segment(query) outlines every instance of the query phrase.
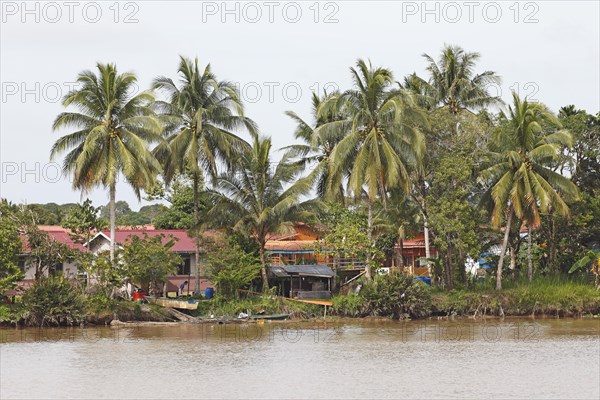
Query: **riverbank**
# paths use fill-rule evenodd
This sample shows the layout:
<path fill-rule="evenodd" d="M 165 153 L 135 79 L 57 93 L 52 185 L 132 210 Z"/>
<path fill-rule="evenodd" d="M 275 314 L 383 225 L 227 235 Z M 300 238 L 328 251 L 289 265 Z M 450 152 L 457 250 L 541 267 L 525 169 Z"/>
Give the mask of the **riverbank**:
<path fill-rule="evenodd" d="M 529 285 L 520 285 L 500 291 L 493 290 L 477 291 L 460 290 L 445 292 L 432 292 L 432 315 L 487 316 L 543 316 L 566 317 L 581 317 L 587 315 L 600 315 L 600 291 L 590 285 L 571 283 L 565 283 L 558 285 L 552 285 L 542 282 L 534 282 Z"/>
<path fill-rule="evenodd" d="M 490 316 L 506 317 L 513 316 L 538 316 L 571 317 L 596 316 L 600 315 L 600 291 L 588 283 L 562 280 L 552 280 L 540 278 L 531 283 L 527 282 L 511 282 L 503 290 L 498 291 L 484 284 L 466 289 L 446 291 L 435 288 L 420 293 L 422 298 L 418 301 L 408 296 L 401 306 L 406 312 L 398 318 L 424 318 L 440 316 L 456 316 L 467 317 Z M 374 316 L 391 317 L 389 313 L 379 311 L 386 311 L 386 307 L 377 302 L 387 301 L 378 297 L 369 299 L 360 294 L 344 296 L 336 296 L 333 300 L 332 312 L 338 315 L 350 317 L 361 317 Z"/>
<path fill-rule="evenodd" d="M 191 318 L 186 322 L 196 322 L 196 318 L 211 321 L 229 322 L 241 313 L 250 315 L 265 314 L 287 314 L 291 320 L 301 320 L 321 318 L 326 314 L 333 317 L 405 319 L 424 319 L 434 317 L 495 317 L 528 316 L 575 317 L 600 316 L 600 291 L 590 284 L 567 281 L 551 281 L 540 279 L 531 283 L 519 282 L 499 291 L 484 286 L 449 291 L 428 287 L 421 283 L 413 283 L 388 290 L 380 287 L 375 290 L 363 290 L 360 294 L 338 295 L 332 299 L 333 305 L 325 310 L 324 306 L 297 302 L 270 295 L 257 295 L 244 298 L 228 299 L 220 297 L 207 301 L 201 301 L 197 310 L 185 311 Z M 142 304 L 124 301 L 90 302 L 78 308 L 77 312 L 67 310 L 70 318 L 55 318 L 44 322 L 44 326 L 69 325 L 106 325 L 119 322 L 175 322 L 183 320 L 182 315 L 153 304 Z M 28 311 L 22 304 L 0 305 L 0 326 L 40 326 L 28 318 Z"/>

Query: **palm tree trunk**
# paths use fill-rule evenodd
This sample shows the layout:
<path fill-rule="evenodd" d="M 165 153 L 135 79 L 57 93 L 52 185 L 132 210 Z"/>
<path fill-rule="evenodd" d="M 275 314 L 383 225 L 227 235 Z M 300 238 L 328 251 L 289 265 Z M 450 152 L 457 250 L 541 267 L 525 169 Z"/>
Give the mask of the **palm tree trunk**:
<path fill-rule="evenodd" d="M 452 249 L 452 245 L 451 240 L 449 235 L 446 235 L 446 241 L 448 250 L 447 253 L 447 263 L 446 278 L 447 276 L 446 288 L 451 289 L 453 288 L 453 266 Z"/>
<path fill-rule="evenodd" d="M 115 240 L 116 218 L 116 185 L 114 182 L 110 184 L 109 193 L 109 207 L 110 229 L 110 245 L 109 250 L 110 258 L 111 262 L 114 261 L 115 249 Z"/>
<path fill-rule="evenodd" d="M 395 247 L 396 267 L 402 272 L 404 269 L 404 262 L 402 252 L 403 254 L 403 239 L 399 236 L 398 241 L 397 239 L 397 244 Z"/>
<path fill-rule="evenodd" d="M 430 261 L 429 261 L 431 257 L 430 246 L 429 229 L 427 216 L 425 212 L 423 210 L 422 215 L 423 217 L 424 231 L 425 250 L 425 254 L 427 261 L 427 265 L 429 274 L 431 277 L 431 268 Z"/>
<path fill-rule="evenodd" d="M 512 270 L 510 271 L 515 271 L 516 267 L 516 251 L 515 247 L 511 245 L 509 249 L 510 255 L 510 263 L 509 268 Z"/>
<path fill-rule="evenodd" d="M 370 197 L 367 198 L 368 206 L 368 229 L 367 233 L 368 245 L 367 256 L 365 268 L 365 276 L 367 280 L 372 280 L 371 265 L 372 256 L 371 251 L 372 242 L 373 220 L 373 213 L 372 206 L 373 208 L 373 203 Z"/>
<path fill-rule="evenodd" d="M 466 262 L 464 254 L 462 249 L 459 249 L 459 263 L 460 279 L 462 284 L 466 284 L 467 282 L 466 267 Z"/>
<path fill-rule="evenodd" d="M 337 291 L 338 283 L 338 259 L 337 252 L 333 257 L 333 272 L 334 274 L 333 279 L 332 292 L 336 292 Z"/>
<path fill-rule="evenodd" d="M 263 287 L 263 292 L 267 292 L 269 289 L 268 277 L 267 272 L 267 267 L 265 253 L 265 240 L 260 238 L 259 243 L 259 250 L 261 266 L 261 271 Z"/>
<path fill-rule="evenodd" d="M 198 175 L 194 173 L 193 178 L 193 190 L 194 224 L 194 228 L 196 231 L 194 235 L 195 237 L 195 263 L 196 267 L 195 280 L 195 287 L 194 292 L 199 294 L 200 290 L 200 246 L 198 234 L 199 214 L 198 195 L 199 187 L 199 182 Z"/>
<path fill-rule="evenodd" d="M 507 249 L 511 226 L 513 214 L 512 206 L 509 210 L 508 218 L 501 250 L 500 257 L 498 263 L 496 275 L 496 290 L 502 290 L 502 271 L 505 255 Z"/>
<path fill-rule="evenodd" d="M 559 267 L 556 261 L 556 231 L 555 216 L 551 214 L 550 217 L 550 241 L 549 258 L 548 262 L 551 268 L 554 273 L 559 273 Z"/>
<path fill-rule="evenodd" d="M 528 280 L 531 284 L 533 276 L 532 253 L 532 231 L 531 226 L 529 223 L 527 227 L 528 229 L 528 250 L 527 248 L 528 254 Z"/>

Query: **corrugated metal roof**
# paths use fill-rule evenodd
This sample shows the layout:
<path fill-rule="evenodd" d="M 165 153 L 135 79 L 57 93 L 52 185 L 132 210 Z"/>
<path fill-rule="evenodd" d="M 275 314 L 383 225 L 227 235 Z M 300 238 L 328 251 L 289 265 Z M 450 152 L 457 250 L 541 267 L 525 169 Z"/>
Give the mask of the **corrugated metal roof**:
<path fill-rule="evenodd" d="M 328 266 L 324 265 L 286 265 L 282 266 L 271 266 L 270 269 L 273 274 L 278 277 L 301 276 L 312 276 L 330 278 L 334 275 L 332 270 Z"/>

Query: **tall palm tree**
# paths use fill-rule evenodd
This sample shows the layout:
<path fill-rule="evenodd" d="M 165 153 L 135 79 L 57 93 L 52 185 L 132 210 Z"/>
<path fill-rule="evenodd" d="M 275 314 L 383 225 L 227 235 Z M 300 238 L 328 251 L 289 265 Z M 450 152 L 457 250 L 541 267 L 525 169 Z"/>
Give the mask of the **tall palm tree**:
<path fill-rule="evenodd" d="M 286 152 L 286 158 L 294 159 L 305 168 L 311 168 L 310 176 L 315 184 L 317 196 L 323 200 L 344 203 L 343 174 L 348 168 L 333 168 L 331 156 L 335 147 L 344 136 L 345 132 L 342 125 L 329 124 L 332 129 L 322 130 L 317 134 L 316 129 L 328 123 L 347 120 L 343 117 L 342 110 L 329 108 L 327 112 L 320 112 L 321 105 L 340 94 L 335 92 L 330 94 L 325 93 L 320 97 L 313 92 L 311 113 L 314 122 L 308 123 L 295 113 L 291 111 L 285 113 L 296 122 L 295 138 L 305 143 L 287 146 L 283 148 Z"/>
<path fill-rule="evenodd" d="M 491 94 L 490 87 L 502 83 L 500 78 L 494 71 L 485 71 L 476 75 L 475 67 L 480 58 L 480 54 L 476 52 L 467 52 L 459 46 L 444 45 L 438 61 L 427 54 L 422 54 L 428 63 L 427 70 L 429 77 L 425 80 L 414 73 L 406 77 L 401 87 L 413 94 L 418 105 L 430 111 L 438 108 L 442 108 L 455 115 L 465 110 L 471 112 L 490 105 L 498 105 L 502 103 L 500 98 Z M 421 203 L 426 252 L 426 258 L 430 259 L 430 245 L 428 219 L 423 193 Z M 427 187 L 423 173 L 419 173 L 418 184 L 419 190 L 423 192 L 427 191 Z M 458 122 L 453 131 L 458 132 Z"/>
<path fill-rule="evenodd" d="M 265 245 L 269 234 L 288 231 L 293 227 L 293 221 L 301 220 L 305 213 L 304 204 L 300 202 L 302 196 L 311 190 L 311 181 L 308 177 L 297 179 L 303 169 L 296 163 L 289 163 L 285 158 L 274 167 L 270 159 L 271 142 L 269 138 L 262 139 L 255 135 L 252 149 L 244 153 L 239 160 L 239 164 L 236 170 L 231 170 L 219 176 L 215 192 L 218 199 L 216 205 L 211 211 L 211 216 L 216 219 L 221 218 L 234 219 L 234 229 L 246 231 L 254 235 L 259 246 L 261 269 L 264 290 L 268 290 L 268 279 L 266 266 Z M 292 184 L 286 190 L 285 185 Z"/>
<path fill-rule="evenodd" d="M 63 100 L 64 107 L 73 106 L 80 112 L 64 112 L 58 115 L 53 124 L 53 130 L 75 127 L 76 131 L 59 138 L 54 144 L 51 150 L 52 159 L 60 153 L 67 151 L 63 164 L 64 173 L 73 175 L 73 188 L 87 191 L 98 185 L 109 189 L 110 229 L 110 258 L 114 260 L 115 238 L 115 225 L 116 183 L 119 175 L 122 174 L 140 199 L 140 190 L 152 184 L 162 168 L 149 149 L 149 144 L 159 142 L 161 138 L 162 126 L 155 114 L 149 107 L 154 100 L 154 96 L 149 92 L 144 92 L 134 95 L 136 76 L 131 73 L 118 74 L 115 64 L 98 64 L 98 75 L 88 70 L 80 73 L 77 79 L 80 87 L 66 94 Z"/>
<path fill-rule="evenodd" d="M 168 96 L 168 102 L 157 102 L 157 107 L 168 125 L 165 131 L 166 141 L 163 145 L 157 146 L 154 152 L 163 165 L 165 182 L 170 182 L 177 172 L 190 174 L 193 183 L 194 203 L 194 225 L 199 225 L 199 184 L 206 172 L 213 180 L 218 174 L 217 170 L 220 163 L 230 166 L 239 153 L 248 149 L 249 145 L 234 132 L 242 127 L 253 133 L 256 129 L 255 124 L 244 116 L 244 108 L 237 89 L 233 83 L 225 81 L 218 81 L 208 64 L 203 70 L 199 68 L 197 58 L 194 62 L 181 56 L 178 71 L 180 81 L 178 86 L 171 78 L 159 77 L 154 80 L 154 88 L 163 92 Z M 199 238 L 195 237 L 195 254 L 196 272 L 195 291 L 200 292 L 200 247 Z"/>
<path fill-rule="evenodd" d="M 384 208 L 381 201 L 377 202 L 374 221 L 374 230 L 384 234 L 390 234 L 396 237 L 396 241 L 394 249 L 395 266 L 402 271 L 404 267 L 403 251 L 404 241 L 408 232 L 414 229 L 419 223 L 419 216 L 418 207 L 407 193 L 400 189 L 395 189 L 390 191 L 389 196 L 389 204 Z"/>
<path fill-rule="evenodd" d="M 416 94 L 421 104 L 431 108 L 442 107 L 447 108 L 450 113 L 457 114 L 462 110 L 472 111 L 487 106 L 501 103 L 500 97 L 491 95 L 489 88 L 493 85 L 499 85 L 501 81 L 499 76 L 494 71 L 485 71 L 475 75 L 474 68 L 481 55 L 476 52 L 467 52 L 459 46 L 446 45 L 442 50 L 438 61 L 427 54 L 422 54 L 428 63 L 427 70 L 430 77 L 426 80 L 412 74 L 405 78 L 403 86 Z"/>
<path fill-rule="evenodd" d="M 550 163 L 558 158 L 564 147 L 572 146 L 572 138 L 570 133 L 560 128 L 560 122 L 542 103 L 529 103 L 526 99 L 522 100 L 513 92 L 513 107 L 509 106 L 508 115 L 501 114 L 502 125 L 495 139 L 488 157 L 489 166 L 482 171 L 481 176 L 484 182 L 489 183 L 489 188 L 484 194 L 481 201 L 491 212 L 491 221 L 493 226 L 500 226 L 505 215 L 507 221 L 497 271 L 496 288 L 501 289 L 502 268 L 513 216 L 528 227 L 529 234 L 528 263 L 528 279 L 532 280 L 531 241 L 531 228 L 540 224 L 540 214 L 552 211 L 564 216 L 569 215 L 569 208 L 564 199 L 578 198 L 578 189 L 573 182 L 549 168 Z M 544 128 L 552 127 L 559 129 L 549 134 L 544 134 Z"/>
<path fill-rule="evenodd" d="M 320 110 L 321 114 L 330 112 L 332 106 L 342 110 L 347 119 L 326 123 L 315 130 L 316 134 L 335 128 L 346 127 L 345 137 L 336 145 L 332 154 L 333 168 L 351 165 L 348 180 L 348 190 L 356 196 L 361 196 L 365 190 L 368 207 L 368 235 L 371 242 L 373 230 L 373 204 L 378 196 L 386 207 L 389 190 L 398 187 L 407 191 L 409 184 L 408 167 L 419 163 L 424 152 L 424 138 L 417 125 L 424 122 L 424 116 L 412 102 L 411 98 L 403 91 L 392 89 L 393 77 L 391 72 L 384 68 L 375 68 L 358 59 L 356 68 L 350 68 L 356 89 L 348 90 L 335 98 L 328 100 Z M 370 257 L 365 268 L 365 276 L 371 279 Z"/>

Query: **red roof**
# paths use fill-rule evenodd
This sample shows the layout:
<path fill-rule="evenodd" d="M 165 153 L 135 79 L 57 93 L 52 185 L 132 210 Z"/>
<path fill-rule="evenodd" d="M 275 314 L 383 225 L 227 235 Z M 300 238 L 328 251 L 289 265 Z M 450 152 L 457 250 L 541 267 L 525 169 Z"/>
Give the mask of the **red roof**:
<path fill-rule="evenodd" d="M 186 230 L 156 230 L 151 226 L 147 226 L 143 229 L 117 229 L 115 232 L 115 239 L 117 243 L 122 244 L 131 236 L 135 236 L 143 238 L 145 233 L 151 237 L 159 235 L 164 235 L 163 243 L 167 243 L 172 235 L 177 239 L 171 251 L 180 252 L 195 252 L 195 240 L 189 237 Z M 59 226 L 55 226 L 39 225 L 37 228 L 49 234 L 52 239 L 65 244 L 71 248 L 83 251 L 87 251 L 87 249 L 83 244 L 75 243 L 69 234 L 69 230 Z M 23 246 L 23 253 L 26 254 L 30 252 L 29 244 L 25 235 L 21 235 Z M 107 238 L 110 237 L 110 230 L 101 231 Z M 208 232 L 209 237 L 214 233 Z"/>
<path fill-rule="evenodd" d="M 161 235 L 165 236 L 162 241 L 164 244 L 170 241 L 172 236 L 177 239 L 171 250 L 175 252 L 195 252 L 195 244 L 194 239 L 189 237 L 187 230 L 141 230 L 119 229 L 115 231 L 115 241 L 119 244 L 124 244 L 130 237 L 135 236 L 141 238 L 146 234 L 150 237 Z M 101 232 L 107 237 L 110 237 L 110 231 L 106 230 Z"/>
<path fill-rule="evenodd" d="M 75 249 L 82 251 L 87 251 L 86 247 L 82 244 L 74 242 L 73 238 L 69 234 L 70 231 L 60 226 L 51 226 L 41 225 L 37 228 L 46 232 L 52 239 L 58 242 L 63 243 L 70 247 L 70 248 Z M 26 254 L 31 251 L 26 235 L 20 235 L 23 245 L 23 253 Z"/>

